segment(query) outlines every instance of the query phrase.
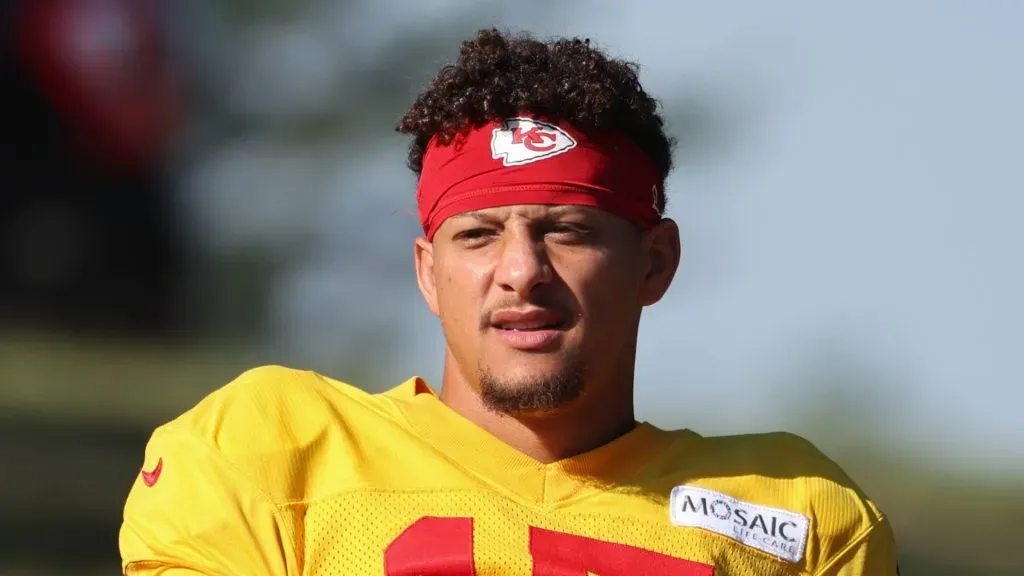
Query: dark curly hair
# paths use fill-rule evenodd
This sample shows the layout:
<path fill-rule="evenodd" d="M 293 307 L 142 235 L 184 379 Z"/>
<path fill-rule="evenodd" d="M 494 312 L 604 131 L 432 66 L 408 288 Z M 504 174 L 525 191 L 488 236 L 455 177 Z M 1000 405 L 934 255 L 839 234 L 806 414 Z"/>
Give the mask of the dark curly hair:
<path fill-rule="evenodd" d="M 504 33 L 494 28 L 479 31 L 476 37 L 463 43 L 456 64 L 445 66 L 399 122 L 396 131 L 413 136 L 407 163 L 414 173 L 420 174 L 426 145 L 436 134 L 446 143 L 463 129 L 479 126 L 496 119 L 527 113 L 557 118 L 583 130 L 617 131 L 628 138 L 651 158 L 664 182 L 672 168 L 672 152 L 676 142 L 664 132 L 664 122 L 658 111 L 658 102 L 645 92 L 639 82 L 637 64 L 609 57 L 590 43 L 589 39 L 565 38 L 542 42 L 525 33 Z"/>

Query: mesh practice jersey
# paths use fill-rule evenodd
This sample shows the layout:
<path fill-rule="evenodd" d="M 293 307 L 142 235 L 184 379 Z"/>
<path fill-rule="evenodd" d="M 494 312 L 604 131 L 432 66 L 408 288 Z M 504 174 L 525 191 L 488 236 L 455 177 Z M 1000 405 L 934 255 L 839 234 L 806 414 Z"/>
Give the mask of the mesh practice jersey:
<path fill-rule="evenodd" d="M 895 576 L 896 548 L 888 521 L 833 462 L 796 435 L 775 434 L 706 438 L 689 431 L 664 431 L 646 423 L 597 450 L 545 465 L 509 447 L 444 405 L 423 381 L 414 378 L 386 393 L 370 394 L 318 374 L 266 366 L 247 372 L 153 434 L 146 450 L 144 466 L 127 499 L 119 545 L 126 575 L 321 576 L 369 575 L 382 576 L 638 576 Z"/>

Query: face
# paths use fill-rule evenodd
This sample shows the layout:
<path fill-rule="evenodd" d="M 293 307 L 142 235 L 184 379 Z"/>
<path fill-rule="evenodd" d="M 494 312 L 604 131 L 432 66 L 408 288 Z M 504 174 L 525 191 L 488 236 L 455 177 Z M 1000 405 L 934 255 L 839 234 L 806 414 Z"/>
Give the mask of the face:
<path fill-rule="evenodd" d="M 523 205 L 493 208 L 451 217 L 439 228 L 432 242 L 417 240 L 416 257 L 418 283 L 431 310 L 440 317 L 448 347 L 450 361 L 493 411 L 517 414 L 558 409 L 588 390 L 594 375 L 611 375 L 624 368 L 631 372 L 641 308 L 659 300 L 666 291 L 679 263 L 679 235 L 675 224 L 668 219 L 646 233 L 610 213 L 591 207 Z"/>

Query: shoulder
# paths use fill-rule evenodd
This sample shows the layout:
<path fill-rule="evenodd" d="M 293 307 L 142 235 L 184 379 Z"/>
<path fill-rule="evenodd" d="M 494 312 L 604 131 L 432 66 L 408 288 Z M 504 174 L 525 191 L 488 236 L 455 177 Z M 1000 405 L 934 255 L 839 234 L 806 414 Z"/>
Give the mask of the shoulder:
<path fill-rule="evenodd" d="M 747 508 L 732 520 L 749 529 L 760 511 L 764 522 L 758 522 L 755 528 L 766 529 L 771 537 L 773 515 L 777 526 L 788 520 L 796 522 L 806 534 L 799 546 L 799 555 L 809 568 L 822 565 L 874 532 L 885 532 L 889 530 L 884 514 L 839 465 L 806 439 L 797 435 L 783 432 L 712 437 L 703 437 L 688 431 L 680 431 L 673 445 L 671 463 L 666 464 L 680 482 L 676 494 L 685 494 L 690 487 L 692 494 L 724 495 L 734 500 L 733 507 Z"/>
<path fill-rule="evenodd" d="M 847 505 L 859 508 L 868 501 L 866 496 L 840 465 L 805 438 L 786 432 L 704 437 L 687 431 L 678 433 L 680 440 L 675 443 L 676 457 L 682 456 L 680 449 L 688 453 L 704 478 L 721 479 L 731 478 L 740 480 L 753 491 L 764 489 L 789 493 L 796 497 L 821 499 L 840 506 Z"/>
<path fill-rule="evenodd" d="M 154 432 L 150 445 L 163 445 L 172 452 L 179 446 L 194 450 L 197 444 L 238 475 L 247 479 L 273 500 L 298 500 L 310 497 L 317 491 L 317 477 L 314 467 L 323 466 L 326 460 L 343 461 L 357 453 L 370 424 L 389 419 L 388 405 L 381 397 L 369 394 L 353 386 L 315 373 L 278 366 L 262 366 L 247 371 L 201 400 L 192 408 Z M 337 474 L 343 473 L 344 467 L 336 467 Z M 335 475 L 333 481 L 345 480 Z"/>
<path fill-rule="evenodd" d="M 315 476 L 308 462 L 316 462 L 324 450 L 324 434 L 332 406 L 354 404 L 348 398 L 358 398 L 357 391 L 339 383 L 334 385 L 316 374 L 277 367 L 251 369 L 214 392 L 174 420 L 156 429 L 146 447 L 143 466 L 126 500 L 119 542 L 125 573 L 139 573 L 167 568 L 187 568 L 195 573 L 282 574 L 296 570 L 297 522 L 283 503 L 304 499 Z"/>
<path fill-rule="evenodd" d="M 350 385 L 329 379 L 314 372 L 292 369 L 280 366 L 261 366 L 244 372 L 226 385 L 214 391 L 178 417 L 157 429 L 156 435 L 182 433 L 200 437 L 219 451 L 230 454 L 248 451 L 253 444 L 270 444 L 276 441 L 301 446 L 318 434 L 325 423 L 337 414 L 335 410 L 348 408 L 353 404 L 372 402 L 371 396 Z"/>
<path fill-rule="evenodd" d="M 247 423 L 251 420 L 258 420 L 264 423 L 287 418 L 296 412 L 321 411 L 324 405 L 346 400 L 361 400 L 360 396 L 368 396 L 349 384 L 329 379 L 315 372 L 274 365 L 255 367 L 246 371 L 202 399 L 193 407 L 161 428 L 169 430 L 191 430 L 205 436 L 218 437 L 223 431 L 220 420 L 228 414 Z"/>
<path fill-rule="evenodd" d="M 690 433 L 695 440 L 693 445 L 701 454 L 714 457 L 724 468 L 755 465 L 758 470 L 771 476 L 783 478 L 808 475 L 830 480 L 838 484 L 853 484 L 842 467 L 829 457 L 810 441 L 802 436 L 786 432 L 772 432 L 768 433 L 719 436 L 700 436 Z"/>

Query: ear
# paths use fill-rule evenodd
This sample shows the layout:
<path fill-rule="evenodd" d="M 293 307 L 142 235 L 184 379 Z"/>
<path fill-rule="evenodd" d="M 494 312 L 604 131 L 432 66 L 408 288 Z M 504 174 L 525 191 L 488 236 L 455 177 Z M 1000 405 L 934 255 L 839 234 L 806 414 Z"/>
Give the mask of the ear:
<path fill-rule="evenodd" d="M 681 260 L 681 248 L 680 235 L 678 226 L 673 220 L 665 218 L 653 228 L 645 233 L 642 249 L 645 253 L 647 266 L 641 285 L 640 296 L 640 305 L 645 306 L 650 306 L 660 301 L 667 291 L 675 275 Z"/>
<path fill-rule="evenodd" d="M 434 265 L 433 244 L 424 237 L 420 237 L 415 240 L 414 249 L 414 255 L 417 283 L 422 295 L 426 302 L 428 307 L 435 316 L 439 316 L 439 312 L 434 271 Z"/>

